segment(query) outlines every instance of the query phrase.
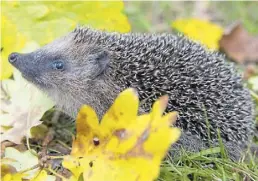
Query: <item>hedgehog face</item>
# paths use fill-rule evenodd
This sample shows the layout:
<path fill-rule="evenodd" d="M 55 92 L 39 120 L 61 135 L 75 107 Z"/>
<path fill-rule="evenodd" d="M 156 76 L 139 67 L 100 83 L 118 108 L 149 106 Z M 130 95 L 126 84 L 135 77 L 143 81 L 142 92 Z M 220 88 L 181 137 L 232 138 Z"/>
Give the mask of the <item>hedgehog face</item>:
<path fill-rule="evenodd" d="M 22 74 L 24 78 L 33 83 L 42 89 L 46 90 L 53 89 L 58 89 L 65 92 L 72 89 L 77 89 L 83 85 L 87 89 L 87 83 L 94 79 L 98 76 L 103 73 L 109 61 L 109 53 L 102 48 L 92 45 L 82 44 L 78 45 L 70 34 L 69 35 L 60 38 L 31 53 L 25 54 L 13 53 L 9 55 L 9 62 L 17 68 Z"/>

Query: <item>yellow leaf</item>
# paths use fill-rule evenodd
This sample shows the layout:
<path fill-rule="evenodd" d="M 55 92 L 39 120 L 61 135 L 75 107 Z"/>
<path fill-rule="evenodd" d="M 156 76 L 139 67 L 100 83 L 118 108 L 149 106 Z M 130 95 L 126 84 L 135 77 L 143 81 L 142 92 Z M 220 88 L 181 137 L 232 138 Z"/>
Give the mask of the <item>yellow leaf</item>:
<path fill-rule="evenodd" d="M 77 134 L 73 143 L 71 155 L 64 157 L 63 166 L 72 172 L 72 176 L 69 180 L 78 180 L 81 175 L 83 175 L 84 180 L 92 181 L 107 180 L 117 181 L 123 180 L 134 181 L 132 180 L 146 181 L 155 179 L 158 175 L 161 162 L 171 144 L 175 142 L 179 138 L 180 132 L 178 128 L 170 127 L 177 117 L 177 113 L 173 112 L 163 116 L 163 113 L 167 105 L 168 97 L 166 96 L 161 97 L 153 106 L 151 113 L 138 116 L 139 101 L 136 93 L 134 89 L 125 89 L 117 98 L 111 107 L 103 117 L 100 124 L 98 120 L 95 111 L 88 106 L 82 106 L 78 114 L 76 123 L 77 129 Z"/>
<path fill-rule="evenodd" d="M 15 168 L 13 166 L 1 163 L 1 178 L 2 180 L 4 176 L 5 178 L 5 175 L 10 174 L 16 173 L 17 172 Z M 8 175 L 7 178 L 9 177 Z"/>
<path fill-rule="evenodd" d="M 13 70 L 13 69 L 12 65 L 8 62 L 6 56 L 2 55 L 4 56 L 1 56 L 0 61 L 1 62 L 0 67 L 1 74 L 0 75 L 1 76 L 0 79 L 1 80 L 9 78 L 12 74 Z"/>
<path fill-rule="evenodd" d="M 15 4 L 7 2 L 2 2 L 2 14 L 13 21 L 16 30 L 21 34 L 31 41 L 35 41 L 41 45 L 48 43 L 54 39 L 65 34 L 75 28 L 77 23 L 91 26 L 98 29 L 105 29 L 111 31 L 127 32 L 130 31 L 130 25 L 127 18 L 123 13 L 124 6 L 123 1 L 76 1 L 54 2 L 47 1 L 37 2 L 21 1 Z M 18 33 L 11 33 L 12 36 Z M 7 28 L 7 29 L 11 31 L 11 28 Z"/>
<path fill-rule="evenodd" d="M 8 173 L 4 175 L 1 177 L 3 181 L 23 181 L 24 179 L 27 175 L 29 175 L 24 172 L 17 172 L 13 173 Z M 56 177 L 51 175 L 47 175 L 47 172 L 44 170 L 40 170 L 36 172 L 32 179 L 29 180 L 32 181 L 55 181 L 56 179 Z M 1 165 L 4 166 L 6 165 Z"/>
<path fill-rule="evenodd" d="M 4 16 L 1 16 L 1 50 L 0 69 L 0 80 L 2 80 L 8 78 L 12 75 L 13 69 L 13 68 L 10 63 L 9 65 L 8 59 L 8 56 L 11 52 L 19 50 L 25 45 L 25 37 L 20 34 L 17 30 L 16 26 L 8 19 Z"/>
<path fill-rule="evenodd" d="M 3 181 L 22 181 L 23 174 L 21 173 L 8 174 L 10 173 L 6 174 L 3 178 Z"/>
<path fill-rule="evenodd" d="M 208 21 L 192 18 L 190 19 L 179 19 L 173 22 L 172 23 L 172 28 L 176 29 L 176 30 L 181 32 L 187 36 L 191 39 L 198 41 L 208 47 L 208 48 L 217 50 L 219 47 L 219 40 L 220 40 L 223 33 L 223 29 L 219 26 Z"/>

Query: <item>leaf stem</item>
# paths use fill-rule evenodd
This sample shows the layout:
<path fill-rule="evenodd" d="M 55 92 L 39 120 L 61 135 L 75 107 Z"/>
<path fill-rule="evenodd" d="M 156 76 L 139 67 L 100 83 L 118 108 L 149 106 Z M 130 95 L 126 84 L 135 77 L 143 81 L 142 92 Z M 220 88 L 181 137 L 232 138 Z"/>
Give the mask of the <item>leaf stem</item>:
<path fill-rule="evenodd" d="M 61 156 L 49 156 L 50 159 L 62 159 L 66 156 L 68 155 L 63 155 Z"/>
<path fill-rule="evenodd" d="M 62 153 L 60 151 L 50 148 L 47 149 L 49 150 L 57 153 Z M 33 144 L 30 144 L 30 145 L 38 148 L 42 148 L 42 146 Z"/>
<path fill-rule="evenodd" d="M 18 173 L 22 173 L 33 170 L 37 168 L 39 168 L 39 164 L 35 165 L 29 168 L 19 171 Z"/>
<path fill-rule="evenodd" d="M 257 100 L 258 100 L 258 96 L 254 91 L 250 90 L 251 95 Z"/>
<path fill-rule="evenodd" d="M 38 154 L 32 151 L 32 148 L 31 150 L 28 136 L 26 136 L 26 142 L 28 150 L 32 153 L 30 154 L 32 154 L 37 157 L 38 157 Z"/>
<path fill-rule="evenodd" d="M 46 170 L 50 172 L 56 176 L 61 178 L 62 180 L 63 181 L 68 181 L 68 179 L 63 176 L 59 174 L 55 171 L 49 167 L 50 168 L 45 168 Z"/>
<path fill-rule="evenodd" d="M 57 142 L 69 150 L 71 150 L 71 147 L 70 147 L 66 144 L 60 140 L 57 140 Z"/>

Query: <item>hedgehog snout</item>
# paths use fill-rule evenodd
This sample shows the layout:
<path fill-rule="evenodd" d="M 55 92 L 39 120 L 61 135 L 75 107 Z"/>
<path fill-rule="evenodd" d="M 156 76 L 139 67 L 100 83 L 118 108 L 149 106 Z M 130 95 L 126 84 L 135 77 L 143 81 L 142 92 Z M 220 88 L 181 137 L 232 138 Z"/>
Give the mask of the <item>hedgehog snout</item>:
<path fill-rule="evenodd" d="M 18 58 L 20 54 L 15 52 L 14 52 L 10 54 L 8 58 L 9 62 L 12 64 L 17 61 Z"/>

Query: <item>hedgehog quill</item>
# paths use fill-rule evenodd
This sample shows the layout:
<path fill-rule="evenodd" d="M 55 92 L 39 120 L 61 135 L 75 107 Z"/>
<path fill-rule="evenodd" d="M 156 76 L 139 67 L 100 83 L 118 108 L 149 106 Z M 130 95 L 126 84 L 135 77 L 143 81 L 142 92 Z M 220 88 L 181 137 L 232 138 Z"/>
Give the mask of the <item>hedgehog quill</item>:
<path fill-rule="evenodd" d="M 169 95 L 169 102 L 167 111 L 179 111 L 179 117 L 175 125 L 184 132 L 175 146 L 171 154 L 176 154 L 179 149 L 183 148 L 188 151 L 195 152 L 210 146 L 215 146 L 219 144 L 217 130 L 220 130 L 222 140 L 231 158 L 238 159 L 252 137 L 254 125 L 254 110 L 252 100 L 248 90 L 244 87 L 240 77 L 233 66 L 226 62 L 223 56 L 207 50 L 199 44 L 184 37 L 170 34 L 138 34 L 132 33 L 122 34 L 115 32 L 106 32 L 78 26 L 75 30 L 33 52 L 27 54 L 11 53 L 8 60 L 20 71 L 24 77 L 50 96 L 62 110 L 74 118 L 82 104 L 87 104 L 95 109 L 99 117 L 105 113 L 119 93 L 126 88 L 131 87 L 136 89 L 142 102 L 141 112 L 149 111 L 154 101 L 159 97 L 165 94 Z"/>

